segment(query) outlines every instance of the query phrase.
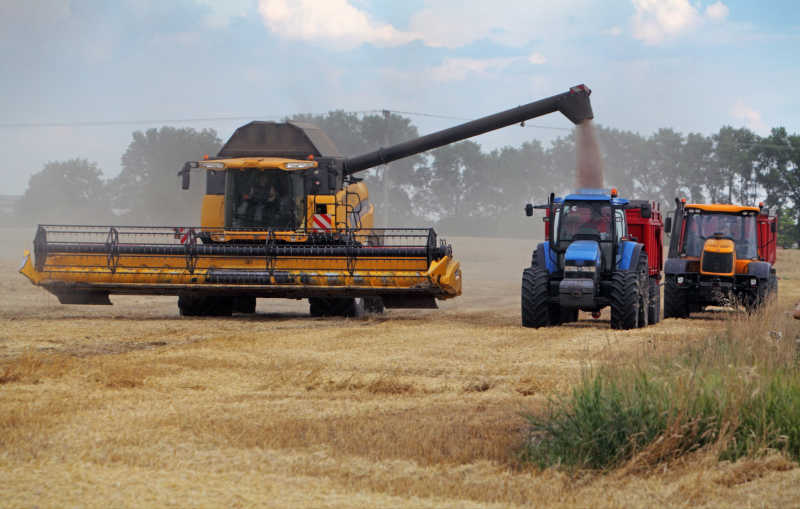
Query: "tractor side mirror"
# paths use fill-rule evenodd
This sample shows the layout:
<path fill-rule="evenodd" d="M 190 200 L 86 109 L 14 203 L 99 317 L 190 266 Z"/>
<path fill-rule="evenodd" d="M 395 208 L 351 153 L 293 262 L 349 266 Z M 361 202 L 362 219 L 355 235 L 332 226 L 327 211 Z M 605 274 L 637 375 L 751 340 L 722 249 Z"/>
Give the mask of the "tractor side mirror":
<path fill-rule="evenodd" d="M 771 222 L 770 224 L 770 228 L 772 233 L 776 233 L 777 231 L 777 223 L 775 222 Z"/>
<path fill-rule="evenodd" d="M 671 233 L 672 225 L 672 219 L 671 217 L 667 217 L 665 221 L 664 229 L 665 233 L 669 234 Z"/>
<path fill-rule="evenodd" d="M 191 166 L 189 162 L 186 162 L 183 167 L 178 173 L 182 178 L 181 186 L 184 191 L 190 188 L 190 172 Z"/>
<path fill-rule="evenodd" d="M 525 212 L 526 216 L 531 217 L 533 214 L 533 210 L 534 208 L 532 204 L 528 203 L 525 207 Z"/>
<path fill-rule="evenodd" d="M 641 209 L 641 217 L 645 219 L 649 219 L 652 215 L 652 210 L 650 202 L 642 204 Z"/>

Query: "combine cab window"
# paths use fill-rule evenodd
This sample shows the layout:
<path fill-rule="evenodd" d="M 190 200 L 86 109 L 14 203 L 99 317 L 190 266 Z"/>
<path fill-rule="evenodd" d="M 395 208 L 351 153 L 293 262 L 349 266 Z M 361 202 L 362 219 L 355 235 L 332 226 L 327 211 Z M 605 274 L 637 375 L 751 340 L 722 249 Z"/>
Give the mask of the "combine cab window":
<path fill-rule="evenodd" d="M 578 202 L 565 202 L 558 226 L 558 242 L 568 242 L 583 238 L 587 239 L 593 235 L 597 241 L 610 241 L 612 229 L 611 221 L 613 216 L 611 206 L 606 202 L 582 201 Z"/>
<path fill-rule="evenodd" d="M 305 215 L 305 205 L 303 179 L 301 175 L 280 170 L 267 170 L 250 169 L 241 171 L 229 170 L 227 197 L 226 224 L 233 228 L 250 228 L 284 230 L 294 230 L 301 226 Z"/>
<path fill-rule="evenodd" d="M 683 250 L 686 256 L 697 257 L 701 256 L 706 239 L 719 235 L 733 239 L 735 246 L 737 259 L 750 259 L 757 258 L 757 240 L 756 215 L 746 215 L 719 213 L 694 213 L 687 216 L 683 246 Z"/>

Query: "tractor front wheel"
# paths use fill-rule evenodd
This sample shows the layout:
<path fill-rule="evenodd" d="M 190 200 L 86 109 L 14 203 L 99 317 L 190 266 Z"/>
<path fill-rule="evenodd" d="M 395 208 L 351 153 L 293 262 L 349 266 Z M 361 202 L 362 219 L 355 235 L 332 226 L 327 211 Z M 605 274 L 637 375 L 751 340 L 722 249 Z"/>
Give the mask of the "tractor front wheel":
<path fill-rule="evenodd" d="M 522 325 L 525 327 L 537 328 L 551 325 L 551 310 L 548 302 L 549 296 L 548 286 L 549 284 L 549 274 L 545 268 L 536 266 L 523 270 L 521 294 L 521 305 Z"/>
<path fill-rule="evenodd" d="M 668 277 L 665 285 L 664 294 L 664 318 L 688 318 L 690 314 L 688 295 L 686 291 L 678 286 L 677 282 L 674 277 Z"/>

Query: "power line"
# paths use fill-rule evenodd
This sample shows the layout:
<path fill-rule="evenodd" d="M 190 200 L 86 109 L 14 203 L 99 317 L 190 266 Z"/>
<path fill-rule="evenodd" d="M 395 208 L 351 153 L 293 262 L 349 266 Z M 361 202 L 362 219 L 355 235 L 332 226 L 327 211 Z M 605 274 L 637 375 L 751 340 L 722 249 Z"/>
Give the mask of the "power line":
<path fill-rule="evenodd" d="M 67 127 L 99 127 L 133 125 L 147 125 L 171 123 L 188 123 L 207 122 L 251 120 L 255 118 L 264 119 L 274 119 L 291 118 L 291 115 L 271 115 L 245 115 L 217 116 L 181 118 L 124 120 L 103 120 L 60 122 L 30 122 L 0 123 L 0 129 L 5 128 L 15 129 L 36 128 Z M 452 116 L 430 113 L 405 111 L 397 110 L 352 110 L 343 113 L 360 115 L 371 114 L 379 114 L 385 111 L 401 115 L 425 117 L 461 121 L 468 121 L 474 119 L 463 117 Z M 524 127 L 559 130 L 571 130 L 571 128 L 537 125 L 525 123 Z M 316 116 L 320 114 L 308 113 L 303 115 Z"/>

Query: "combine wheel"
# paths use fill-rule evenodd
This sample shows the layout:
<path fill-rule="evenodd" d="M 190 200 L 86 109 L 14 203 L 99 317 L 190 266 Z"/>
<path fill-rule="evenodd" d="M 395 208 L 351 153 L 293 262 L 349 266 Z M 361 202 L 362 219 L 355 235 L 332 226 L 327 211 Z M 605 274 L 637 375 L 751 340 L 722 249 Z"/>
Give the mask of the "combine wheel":
<path fill-rule="evenodd" d="M 684 289 L 679 288 L 673 277 L 668 277 L 666 281 L 664 292 L 664 318 L 688 318 L 690 314 L 688 296 Z"/>
<path fill-rule="evenodd" d="M 363 306 L 359 299 L 351 298 L 331 298 L 325 297 L 321 298 L 309 298 L 310 310 L 311 317 L 331 317 L 335 316 L 344 317 L 355 317 L 363 315 Z"/>
<path fill-rule="evenodd" d="M 636 271 L 620 271 L 613 274 L 611 280 L 611 291 L 610 295 L 611 305 L 611 328 L 627 330 L 637 328 L 639 325 L 641 295 L 639 287 L 639 273 Z"/>
<path fill-rule="evenodd" d="M 178 299 L 179 312 L 183 316 L 230 316 L 233 311 L 233 298 L 229 297 L 213 296 L 203 296 L 181 295 Z"/>
<path fill-rule="evenodd" d="M 551 324 L 551 316 L 553 311 L 548 303 L 549 295 L 548 289 L 549 279 L 549 274 L 545 268 L 535 267 L 528 268 L 523 271 L 521 295 L 521 304 L 522 326 L 536 328 L 547 326 Z"/>
<path fill-rule="evenodd" d="M 366 313 L 376 314 L 380 314 L 384 312 L 385 308 L 381 297 L 365 297 L 361 299 L 362 303 L 363 311 Z"/>
<path fill-rule="evenodd" d="M 649 305 L 648 314 L 649 324 L 655 324 L 659 322 L 661 318 L 661 295 L 659 281 L 655 278 L 649 278 Z"/>
<path fill-rule="evenodd" d="M 255 313 L 256 309 L 256 297 L 233 297 L 233 312 L 237 313 L 250 314 Z"/>

